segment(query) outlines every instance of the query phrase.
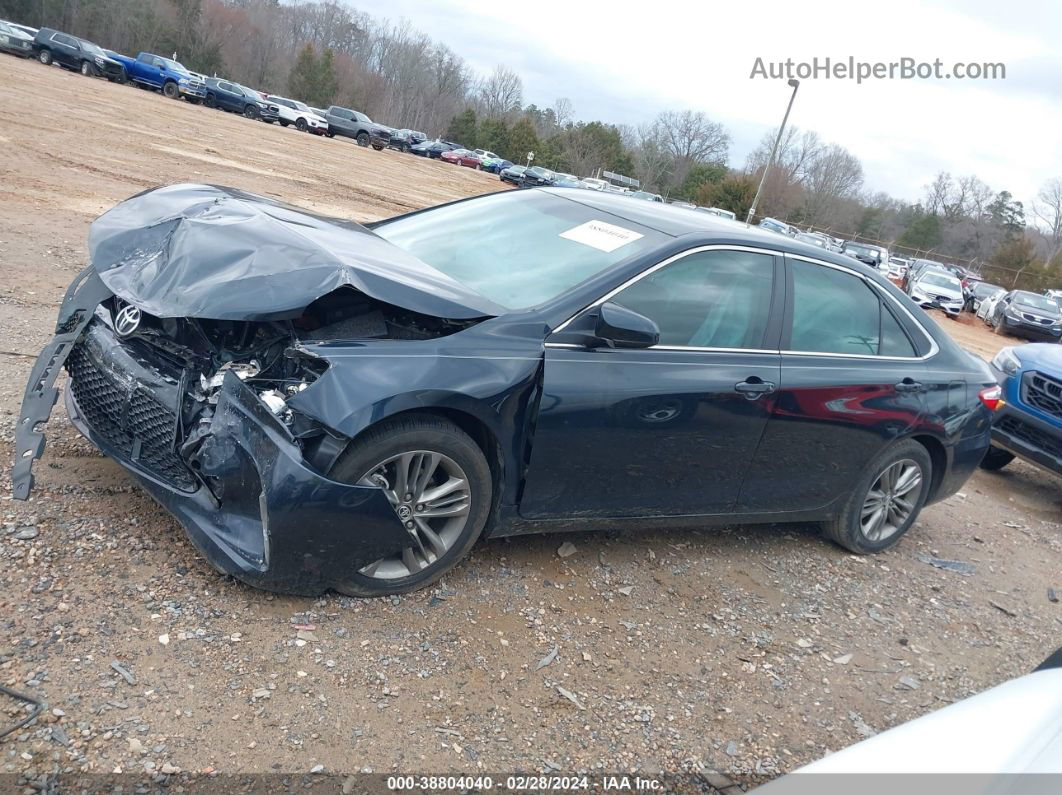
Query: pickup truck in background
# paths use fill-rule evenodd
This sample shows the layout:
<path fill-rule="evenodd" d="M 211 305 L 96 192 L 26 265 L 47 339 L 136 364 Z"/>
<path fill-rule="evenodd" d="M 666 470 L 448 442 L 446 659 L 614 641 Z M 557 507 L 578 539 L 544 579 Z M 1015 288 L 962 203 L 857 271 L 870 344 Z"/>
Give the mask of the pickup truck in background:
<path fill-rule="evenodd" d="M 174 99 L 184 98 L 194 104 L 206 98 L 206 88 L 203 81 L 194 75 L 177 61 L 153 54 L 140 52 L 135 59 L 120 54 L 108 51 L 109 57 L 118 62 L 124 67 L 128 79 L 143 88 L 151 88 L 162 91 L 165 96 Z"/>
<path fill-rule="evenodd" d="M 370 118 L 363 113 L 351 109 L 332 105 L 325 112 L 325 118 L 328 123 L 328 137 L 343 136 L 355 139 L 360 146 L 368 146 L 373 132 L 376 127 Z"/>

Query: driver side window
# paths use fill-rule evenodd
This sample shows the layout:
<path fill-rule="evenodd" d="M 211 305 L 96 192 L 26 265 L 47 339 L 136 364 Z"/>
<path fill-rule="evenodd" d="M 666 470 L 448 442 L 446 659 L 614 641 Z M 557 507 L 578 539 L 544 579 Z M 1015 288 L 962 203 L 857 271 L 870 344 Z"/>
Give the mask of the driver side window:
<path fill-rule="evenodd" d="M 769 318 L 774 280 L 774 259 L 771 255 L 735 250 L 713 250 L 688 255 L 646 276 L 613 297 L 612 301 L 652 319 L 660 327 L 660 346 L 744 349 L 762 349 Z"/>

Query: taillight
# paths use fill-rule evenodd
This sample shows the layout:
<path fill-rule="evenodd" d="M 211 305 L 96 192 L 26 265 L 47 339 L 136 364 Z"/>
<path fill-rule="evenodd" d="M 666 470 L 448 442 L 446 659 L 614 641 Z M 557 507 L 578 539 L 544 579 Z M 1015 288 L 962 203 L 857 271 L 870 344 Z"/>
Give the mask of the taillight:
<path fill-rule="evenodd" d="M 978 396 L 982 403 L 990 410 L 994 412 L 999 410 L 1005 406 L 1005 402 L 1002 397 L 1003 391 L 1001 385 L 996 385 L 984 389 L 979 392 Z"/>

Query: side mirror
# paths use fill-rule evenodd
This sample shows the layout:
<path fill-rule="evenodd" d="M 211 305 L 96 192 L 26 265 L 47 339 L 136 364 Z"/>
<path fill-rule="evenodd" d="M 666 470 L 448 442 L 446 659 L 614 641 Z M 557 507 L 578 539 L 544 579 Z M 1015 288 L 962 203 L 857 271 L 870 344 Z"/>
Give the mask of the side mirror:
<path fill-rule="evenodd" d="M 656 323 L 648 317 L 615 303 L 607 302 L 599 307 L 594 334 L 612 347 L 621 348 L 647 348 L 659 343 L 660 331 Z"/>

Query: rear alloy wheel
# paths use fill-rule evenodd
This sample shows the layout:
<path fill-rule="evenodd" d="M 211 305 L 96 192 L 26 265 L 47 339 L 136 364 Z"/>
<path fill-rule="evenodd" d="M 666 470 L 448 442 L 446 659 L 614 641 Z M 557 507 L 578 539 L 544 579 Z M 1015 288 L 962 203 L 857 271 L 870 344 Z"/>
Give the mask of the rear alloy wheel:
<path fill-rule="evenodd" d="M 867 554 L 881 551 L 895 544 L 916 520 L 928 494 L 932 471 L 931 459 L 923 446 L 912 440 L 905 440 L 888 449 L 873 462 L 861 479 L 839 518 L 823 524 L 824 533 L 838 544 L 858 554 Z"/>
<path fill-rule="evenodd" d="M 989 471 L 997 471 L 1003 468 L 1014 460 L 1015 456 L 1008 451 L 991 445 L 980 463 L 980 468 Z"/>
<path fill-rule="evenodd" d="M 46 49 L 39 50 L 38 57 L 40 63 L 44 65 L 50 65 L 52 62 L 52 55 L 50 51 Z"/>
<path fill-rule="evenodd" d="M 482 451 L 468 435 L 447 420 L 430 415 L 407 415 L 383 422 L 357 439 L 339 459 L 329 475 L 339 481 L 382 488 L 408 535 L 402 551 L 369 563 L 334 587 L 344 594 L 367 597 L 409 592 L 425 587 L 440 578 L 465 556 L 482 532 L 490 509 L 492 490 L 491 473 Z"/>

